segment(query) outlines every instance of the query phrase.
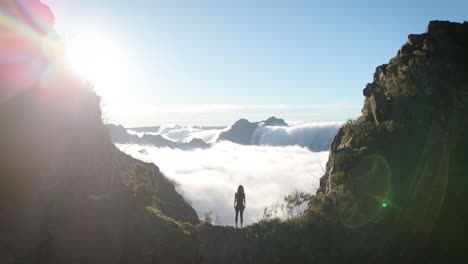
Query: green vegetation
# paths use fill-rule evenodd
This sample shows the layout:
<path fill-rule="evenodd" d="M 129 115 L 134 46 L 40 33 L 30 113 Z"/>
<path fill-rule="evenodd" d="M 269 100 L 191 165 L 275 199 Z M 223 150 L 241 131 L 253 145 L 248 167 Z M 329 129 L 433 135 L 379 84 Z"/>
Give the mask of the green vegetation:
<path fill-rule="evenodd" d="M 153 197 L 157 190 L 157 186 L 154 177 L 155 173 L 152 167 L 139 164 L 131 164 L 126 170 L 121 172 L 120 176 L 126 186 L 131 190 L 134 197 L 138 199 L 142 199 L 147 204 L 153 204 Z"/>
<path fill-rule="evenodd" d="M 333 173 L 331 176 L 331 181 L 333 185 L 339 185 L 344 183 L 345 182 L 345 178 L 346 176 L 344 172 L 340 171 L 340 172 Z"/>
<path fill-rule="evenodd" d="M 339 165 L 337 166 L 344 167 L 352 167 L 352 164 L 361 158 L 365 155 L 368 149 L 366 146 L 364 146 L 359 148 L 353 149 L 348 150 L 350 151 L 343 152 L 336 154 L 335 163 Z"/>
<path fill-rule="evenodd" d="M 413 96 L 418 94 L 418 92 L 415 81 L 414 77 L 409 67 L 398 67 L 395 74 L 389 75 L 386 79 L 384 85 L 390 97 L 394 98 L 400 96 Z"/>
<path fill-rule="evenodd" d="M 204 213 L 202 219 L 202 224 L 218 225 L 221 221 L 221 218 L 217 214 L 212 211 L 214 210 L 211 210 Z"/>
<path fill-rule="evenodd" d="M 151 215 L 157 217 L 157 219 L 161 220 L 166 224 L 170 226 L 176 227 L 181 230 L 184 234 L 188 235 L 192 235 L 191 234 L 193 227 L 190 223 L 178 221 L 172 218 L 167 216 L 164 214 L 158 209 L 152 206 L 148 206 L 144 209 Z"/>
<path fill-rule="evenodd" d="M 190 235 L 194 228 L 190 223 L 178 221 L 173 218 L 166 215 L 157 207 L 155 200 L 158 190 L 158 186 L 155 178 L 156 172 L 154 171 L 154 167 L 138 163 L 129 165 L 127 169 L 121 172 L 120 176 L 123 182 L 131 192 L 132 196 L 143 205 L 145 210 L 148 215 L 161 222 L 167 225 L 174 227 L 174 231 L 178 230 L 182 231 L 186 235 Z"/>
<path fill-rule="evenodd" d="M 284 197 L 285 206 L 283 207 L 287 210 L 286 211 L 289 218 L 297 217 L 301 217 L 304 213 L 304 206 L 309 200 L 311 196 L 311 195 L 302 191 L 296 190 L 289 194 Z"/>
<path fill-rule="evenodd" d="M 311 195 L 303 191 L 298 190 L 294 190 L 293 192 L 283 197 L 283 202 L 278 201 L 269 206 L 264 208 L 264 211 L 261 220 L 279 219 L 279 214 L 284 213 L 290 219 L 301 217 L 303 216 L 309 202 Z"/>
<path fill-rule="evenodd" d="M 352 130 L 352 128 L 356 126 L 356 123 L 357 125 L 359 121 L 354 119 L 348 119 L 345 123 L 344 125 L 343 123 L 342 129 L 344 133 L 345 134 L 349 134 Z"/>
<path fill-rule="evenodd" d="M 392 133 L 396 131 L 398 128 L 398 124 L 393 120 L 388 120 L 386 121 L 381 124 L 384 128 L 388 133 Z"/>
<path fill-rule="evenodd" d="M 372 115 L 371 104 L 370 99 L 371 101 L 370 97 L 365 97 L 364 101 L 364 105 L 361 111 L 362 115 L 362 118 L 365 120 L 370 120 Z"/>

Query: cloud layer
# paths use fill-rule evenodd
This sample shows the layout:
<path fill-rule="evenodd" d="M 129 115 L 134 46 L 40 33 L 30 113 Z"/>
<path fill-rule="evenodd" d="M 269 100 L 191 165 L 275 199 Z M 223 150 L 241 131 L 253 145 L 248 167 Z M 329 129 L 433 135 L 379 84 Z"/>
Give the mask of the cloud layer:
<path fill-rule="evenodd" d="M 141 137 L 145 134 L 156 135 L 160 135 L 167 139 L 177 142 L 189 142 L 195 138 L 201 139 L 207 143 L 213 143 L 217 139 L 219 135 L 225 129 L 208 129 L 197 126 L 183 126 L 175 124 L 176 125 L 169 125 L 161 126 L 158 132 L 138 132 L 130 130 L 130 129 L 126 131 L 130 134 L 137 135 Z"/>
<path fill-rule="evenodd" d="M 243 146 L 228 142 L 216 143 L 212 148 L 203 150 L 185 151 L 174 149 L 161 149 L 153 147 L 136 145 L 117 145 L 120 149 L 136 158 L 149 162 L 154 162 L 166 176 L 176 182 L 178 191 L 190 202 L 201 218 L 205 212 L 211 211 L 219 217 L 222 225 L 234 225 L 234 213 L 233 202 L 235 190 L 239 184 L 244 185 L 246 191 L 247 205 L 244 215 L 245 224 L 255 222 L 261 217 L 264 208 L 283 198 L 287 194 L 296 189 L 314 193 L 318 187 L 328 156 L 328 152 L 312 152 L 305 148 L 297 146 L 278 147 L 264 146 Z M 138 152 L 143 149 L 147 150 L 145 154 Z"/>
<path fill-rule="evenodd" d="M 253 135 L 252 142 L 257 145 L 283 146 L 300 145 L 298 146 L 308 147 L 315 151 L 328 150 L 331 142 L 337 133 L 343 122 L 337 122 L 335 123 L 315 123 L 303 124 L 287 127 L 280 127 L 270 126 L 257 128 Z"/>
<path fill-rule="evenodd" d="M 290 125 L 289 127 L 269 126 L 257 128 L 253 134 L 251 142 L 256 145 L 283 146 L 288 146 L 297 145 L 308 148 L 314 151 L 319 151 L 328 150 L 332 140 L 337 133 L 343 122 L 319 123 L 298 123 L 287 121 Z M 139 132 L 127 130 L 128 133 L 141 136 L 145 134 L 160 135 L 167 139 L 177 142 L 188 142 L 195 138 L 199 138 L 208 143 L 213 143 L 217 140 L 220 133 L 229 129 L 229 127 L 223 129 L 217 128 L 205 128 L 196 126 L 166 125 L 160 127 L 158 132 Z"/>

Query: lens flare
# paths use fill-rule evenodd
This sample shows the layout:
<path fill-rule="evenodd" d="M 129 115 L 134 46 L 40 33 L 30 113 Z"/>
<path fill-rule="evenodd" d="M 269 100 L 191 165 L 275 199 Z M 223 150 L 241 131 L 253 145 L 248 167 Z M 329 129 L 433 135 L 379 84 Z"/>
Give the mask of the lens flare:
<path fill-rule="evenodd" d="M 68 63 L 72 70 L 81 77 L 91 82 L 100 93 L 119 85 L 123 81 L 122 79 L 125 74 L 122 51 L 118 48 L 117 42 L 110 39 L 105 35 L 90 31 L 83 30 L 83 33 L 78 34 L 75 38 L 67 42 L 66 53 Z"/>
<path fill-rule="evenodd" d="M 358 228 L 370 223 L 380 221 L 384 215 L 383 209 L 387 207 L 387 203 L 391 185 L 392 171 L 386 159 L 380 155 L 374 154 L 363 158 L 351 169 L 350 173 L 349 180 L 346 184 L 348 190 L 342 198 L 347 200 L 347 205 L 342 208 L 339 215 L 341 222 L 346 226 L 352 228 Z"/>

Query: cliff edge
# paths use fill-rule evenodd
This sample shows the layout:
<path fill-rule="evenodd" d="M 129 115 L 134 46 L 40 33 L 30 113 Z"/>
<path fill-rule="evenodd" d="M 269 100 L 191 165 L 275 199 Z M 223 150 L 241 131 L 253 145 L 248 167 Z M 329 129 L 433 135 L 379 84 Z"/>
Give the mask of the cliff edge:
<path fill-rule="evenodd" d="M 49 9 L 37 0 L 19 1 L 8 0 L 0 3 L 1 14 L 0 79 L 0 263 L 152 263 L 156 262 L 175 263 L 191 263 L 198 258 L 198 244 L 193 226 L 199 222 L 196 212 L 176 191 L 173 184 L 159 170 L 157 166 L 139 161 L 121 152 L 113 145 L 101 118 L 100 100 L 90 85 L 71 74 L 63 61 L 63 52 L 60 39 L 53 29 L 53 16 Z"/>

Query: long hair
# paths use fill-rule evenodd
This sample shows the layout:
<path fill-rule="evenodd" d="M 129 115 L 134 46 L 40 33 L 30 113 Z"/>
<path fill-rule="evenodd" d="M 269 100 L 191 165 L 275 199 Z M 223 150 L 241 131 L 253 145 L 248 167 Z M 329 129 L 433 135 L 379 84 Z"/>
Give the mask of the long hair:
<path fill-rule="evenodd" d="M 244 194 L 244 187 L 241 185 L 239 185 L 237 191 L 238 194 Z"/>

